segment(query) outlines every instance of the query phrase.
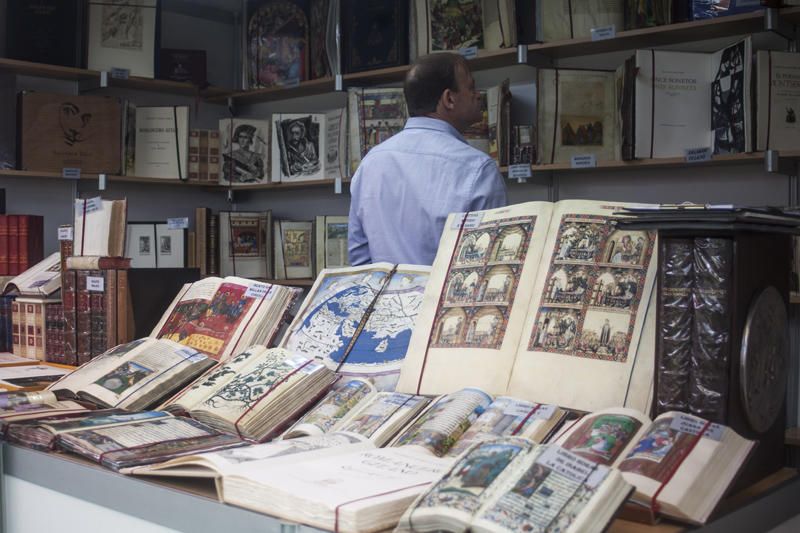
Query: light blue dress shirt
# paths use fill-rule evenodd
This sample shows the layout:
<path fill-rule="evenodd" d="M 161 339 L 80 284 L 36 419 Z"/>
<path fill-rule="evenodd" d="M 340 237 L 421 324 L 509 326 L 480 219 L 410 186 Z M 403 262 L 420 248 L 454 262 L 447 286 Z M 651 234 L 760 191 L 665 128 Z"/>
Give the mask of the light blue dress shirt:
<path fill-rule="evenodd" d="M 351 195 L 348 243 L 350 263 L 354 265 L 381 262 L 432 265 L 448 213 L 481 210 L 505 206 L 507 202 L 505 185 L 494 160 L 484 153 L 470 146 L 454 127 L 442 120 L 424 117 L 411 117 L 403 130 L 370 150 L 359 166 L 350 185 Z"/>

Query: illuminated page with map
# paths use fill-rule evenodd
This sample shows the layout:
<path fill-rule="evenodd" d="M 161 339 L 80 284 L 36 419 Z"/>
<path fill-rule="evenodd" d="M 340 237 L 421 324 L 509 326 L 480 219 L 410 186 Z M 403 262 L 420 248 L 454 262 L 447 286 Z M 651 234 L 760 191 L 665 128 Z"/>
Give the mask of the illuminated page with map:
<path fill-rule="evenodd" d="M 553 204 L 546 202 L 530 202 L 502 208 L 470 213 L 465 221 L 463 214 L 450 214 L 446 223 L 397 387 L 400 392 L 427 394 L 443 394 L 464 387 L 477 387 L 492 394 L 504 394 L 514 361 L 547 233 Z"/>
<path fill-rule="evenodd" d="M 616 406 L 625 406 L 647 411 L 653 383 L 655 339 L 654 316 L 648 312 L 656 271 L 656 232 L 617 229 L 610 221 L 613 212 L 632 205 L 613 202 L 566 200 L 555 205 L 546 244 L 507 391 L 512 396 L 587 411 Z"/>
<path fill-rule="evenodd" d="M 223 361 L 251 344 L 271 344 L 292 301 L 300 293 L 299 289 L 274 285 L 236 277 L 217 278 L 209 277 L 183 287 L 151 334 L 151 337 L 166 338 L 193 348 L 218 361 Z"/>
<path fill-rule="evenodd" d="M 307 356 L 319 358 L 330 368 L 344 375 L 371 378 L 378 390 L 394 390 L 402 361 L 405 356 L 417 316 L 421 306 L 430 268 L 426 266 L 410 265 L 395 265 L 388 263 L 376 263 L 371 265 L 323 270 L 315 283 L 284 338 L 282 347 Z"/>

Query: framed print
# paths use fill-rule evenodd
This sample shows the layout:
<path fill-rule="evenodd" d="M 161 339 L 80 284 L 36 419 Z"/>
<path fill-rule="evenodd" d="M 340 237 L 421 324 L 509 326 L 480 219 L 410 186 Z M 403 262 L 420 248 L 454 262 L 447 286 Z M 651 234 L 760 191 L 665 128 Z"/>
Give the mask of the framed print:
<path fill-rule="evenodd" d="M 159 14 L 160 6 L 158 0 L 91 0 L 89 4 L 87 47 L 87 67 L 92 70 L 109 71 L 113 68 L 127 69 L 132 76 L 153 78 L 155 71 L 155 54 L 157 49 L 159 29 Z"/>
<path fill-rule="evenodd" d="M 132 222 L 127 224 L 126 256 L 131 258 L 131 268 L 157 268 L 156 233 L 156 225 L 152 223 L 144 223 Z"/>
<path fill-rule="evenodd" d="M 156 259 L 158 268 L 181 268 L 185 267 L 186 263 L 187 248 L 186 229 L 169 229 L 168 224 L 156 224 L 155 229 Z"/>

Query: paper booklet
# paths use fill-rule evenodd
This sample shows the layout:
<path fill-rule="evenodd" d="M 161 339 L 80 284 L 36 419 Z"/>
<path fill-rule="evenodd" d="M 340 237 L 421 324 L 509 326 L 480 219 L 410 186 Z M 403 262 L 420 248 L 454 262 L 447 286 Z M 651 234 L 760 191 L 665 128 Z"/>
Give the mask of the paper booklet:
<path fill-rule="evenodd" d="M 430 267 L 413 265 L 395 265 L 388 263 L 375 263 L 370 265 L 322 270 L 281 342 L 281 346 L 296 353 L 318 358 L 330 368 L 345 376 L 370 378 L 378 390 L 394 390 L 421 305 Z"/>
<path fill-rule="evenodd" d="M 566 428 L 557 438 L 556 443 L 581 457 L 604 465 L 617 467 L 628 482 L 636 487 L 632 500 L 670 517 L 694 524 L 704 524 L 746 461 L 755 443 L 741 437 L 728 427 L 710 422 L 692 415 L 670 411 L 652 420 L 636 410 L 620 408 L 597 411 L 586 416 Z"/>
<path fill-rule="evenodd" d="M 648 409 L 654 371 L 654 305 L 650 305 L 657 261 L 654 232 L 614 229 L 610 215 L 629 204 L 595 201 L 567 200 L 556 203 L 532 202 L 465 215 L 453 213 L 448 217 L 396 390 L 403 392 L 427 394 L 445 393 L 470 385 L 497 394 L 587 411 L 620 405 Z"/>
<path fill-rule="evenodd" d="M 73 256 L 123 257 L 125 252 L 125 245 L 127 213 L 127 200 L 104 200 L 99 197 L 84 199 L 76 199 L 74 203 L 73 246 Z"/>
<path fill-rule="evenodd" d="M 152 332 L 151 337 L 169 339 L 199 351 L 216 360 L 223 361 L 253 344 L 271 345 L 276 337 L 295 298 L 301 293 L 300 289 L 271 284 L 230 276 L 224 278 L 208 277 L 194 283 L 184 285 Z"/>
<path fill-rule="evenodd" d="M 303 412 L 327 390 L 335 379 L 334 373 L 317 361 L 277 348 L 268 349 L 255 344 L 195 382 L 193 386 L 167 402 L 160 408 L 179 413 L 187 413 L 194 418 L 218 430 L 234 434 L 249 440 L 262 441 L 271 438 Z"/>
<path fill-rule="evenodd" d="M 47 390 L 64 399 L 81 399 L 102 407 L 112 407 L 136 410 L 154 407 L 207 370 L 215 365 L 216 361 L 193 349 L 166 339 L 143 338 L 116 347 L 93 359 L 49 386 Z"/>
<path fill-rule="evenodd" d="M 12 279 L 5 284 L 2 292 L 15 291 L 24 296 L 49 296 L 53 294 L 61 288 L 61 267 L 60 252 L 55 252 L 38 263 Z"/>
<path fill-rule="evenodd" d="M 403 515 L 395 532 L 447 530 L 453 531 L 498 532 L 532 531 L 603 532 L 632 489 L 617 471 L 582 458 L 556 446 L 538 446 L 524 438 L 507 437 L 483 442 L 473 446 L 438 480 L 419 496 Z"/>

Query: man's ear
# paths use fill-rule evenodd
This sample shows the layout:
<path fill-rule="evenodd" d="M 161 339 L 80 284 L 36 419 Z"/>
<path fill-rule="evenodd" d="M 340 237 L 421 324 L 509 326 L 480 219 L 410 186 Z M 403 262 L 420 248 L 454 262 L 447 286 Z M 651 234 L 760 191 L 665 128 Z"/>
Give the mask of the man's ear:
<path fill-rule="evenodd" d="M 446 88 L 442 94 L 441 101 L 444 108 L 449 111 L 453 110 L 455 106 L 455 103 L 452 89 Z"/>

